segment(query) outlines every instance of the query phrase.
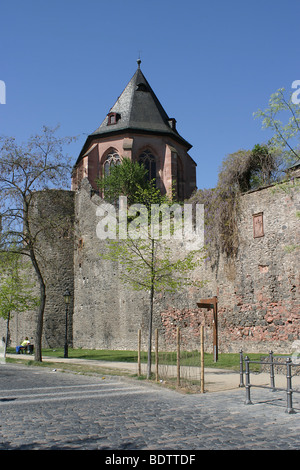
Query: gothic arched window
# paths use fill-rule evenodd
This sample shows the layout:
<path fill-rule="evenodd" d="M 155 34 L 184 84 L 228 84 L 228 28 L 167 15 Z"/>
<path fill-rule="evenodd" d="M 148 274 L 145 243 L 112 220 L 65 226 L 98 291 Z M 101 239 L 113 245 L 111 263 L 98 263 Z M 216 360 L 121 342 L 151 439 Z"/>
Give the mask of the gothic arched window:
<path fill-rule="evenodd" d="M 139 157 L 139 163 L 144 165 L 146 169 L 148 172 L 148 177 L 149 181 L 154 180 L 152 179 L 156 180 L 156 160 L 152 153 L 148 150 L 145 150 Z"/>
<path fill-rule="evenodd" d="M 104 175 L 107 176 L 110 174 L 110 171 L 112 167 L 117 165 L 121 163 L 121 161 L 120 157 L 117 152 L 112 152 L 108 154 L 104 163 Z"/>

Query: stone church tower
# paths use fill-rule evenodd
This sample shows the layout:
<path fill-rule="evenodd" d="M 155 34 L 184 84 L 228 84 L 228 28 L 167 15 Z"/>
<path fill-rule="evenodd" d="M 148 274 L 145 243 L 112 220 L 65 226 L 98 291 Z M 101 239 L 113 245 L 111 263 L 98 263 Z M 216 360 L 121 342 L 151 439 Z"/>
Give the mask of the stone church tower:
<path fill-rule="evenodd" d="M 141 61 L 138 59 L 138 67 L 132 78 L 111 109 L 98 129 L 88 136 L 74 167 L 72 181 L 72 190 L 77 190 L 83 178 L 87 178 L 95 191 L 97 191 L 96 180 L 109 171 L 110 166 L 120 163 L 122 156 L 143 163 L 148 170 L 149 179 L 156 179 L 156 186 L 161 190 L 162 194 L 170 193 L 173 185 L 177 194 L 178 199 L 182 200 L 190 197 L 196 187 L 196 164 L 188 152 L 192 146 L 176 131 L 176 122 L 175 118 L 169 118 L 142 72 L 140 66 Z"/>

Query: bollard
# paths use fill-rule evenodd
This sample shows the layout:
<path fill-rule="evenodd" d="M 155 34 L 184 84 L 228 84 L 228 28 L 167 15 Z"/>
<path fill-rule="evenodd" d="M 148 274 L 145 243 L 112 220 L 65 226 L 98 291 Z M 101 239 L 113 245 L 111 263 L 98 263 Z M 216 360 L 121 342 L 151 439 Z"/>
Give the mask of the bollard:
<path fill-rule="evenodd" d="M 202 324 L 201 329 L 201 393 L 204 393 L 205 389 L 204 391 L 204 327 Z"/>
<path fill-rule="evenodd" d="M 275 386 L 274 366 L 273 353 L 273 351 L 270 351 L 269 355 L 270 369 L 270 387 L 271 387 L 273 392 L 276 391 Z"/>
<path fill-rule="evenodd" d="M 138 333 L 138 375 L 140 378 L 141 374 L 141 331 L 139 328 Z"/>
<path fill-rule="evenodd" d="M 244 383 L 243 366 L 243 352 L 241 348 L 240 353 L 240 382 L 239 387 L 244 387 Z"/>
<path fill-rule="evenodd" d="M 287 406 L 286 413 L 291 414 L 295 413 L 295 412 L 292 405 L 292 371 L 291 373 L 292 365 L 291 367 L 292 362 L 291 358 L 289 358 L 286 360 L 287 370 Z"/>
<path fill-rule="evenodd" d="M 251 388 L 250 381 L 250 370 L 249 363 L 250 361 L 248 356 L 246 356 L 245 359 L 245 367 L 246 385 L 246 399 L 245 404 L 248 405 L 252 404 L 250 396 L 250 386 Z"/>

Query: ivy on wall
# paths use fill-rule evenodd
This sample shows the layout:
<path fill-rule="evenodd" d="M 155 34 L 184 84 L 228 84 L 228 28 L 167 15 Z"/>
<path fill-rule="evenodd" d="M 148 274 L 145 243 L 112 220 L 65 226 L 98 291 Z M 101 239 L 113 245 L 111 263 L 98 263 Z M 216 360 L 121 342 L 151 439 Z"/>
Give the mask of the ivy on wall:
<path fill-rule="evenodd" d="M 239 243 L 237 228 L 237 221 L 239 213 L 239 197 L 242 193 L 272 184 L 277 180 L 282 177 L 282 161 L 279 154 L 271 150 L 268 145 L 257 145 L 251 150 L 240 150 L 232 154 L 229 154 L 223 162 L 218 178 L 218 182 L 216 187 L 211 189 L 200 189 L 189 201 L 194 204 L 204 204 L 205 224 L 205 244 L 208 252 L 211 257 L 223 253 L 229 258 L 233 258 L 237 255 Z"/>

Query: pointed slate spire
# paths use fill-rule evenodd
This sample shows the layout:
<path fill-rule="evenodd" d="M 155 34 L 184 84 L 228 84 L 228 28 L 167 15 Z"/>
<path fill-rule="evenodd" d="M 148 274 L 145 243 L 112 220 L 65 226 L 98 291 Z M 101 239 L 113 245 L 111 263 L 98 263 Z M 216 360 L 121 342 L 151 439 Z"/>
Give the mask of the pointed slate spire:
<path fill-rule="evenodd" d="M 189 148 L 191 148 L 190 144 L 182 138 L 176 130 L 174 124 L 175 120 L 169 118 L 142 72 L 140 67 L 141 59 L 137 60 L 138 67 L 135 73 L 121 94 L 100 126 L 90 135 L 94 136 L 119 133 L 121 131 L 129 131 L 144 132 L 154 134 L 168 134 Z M 108 118 L 112 113 L 116 114 L 117 117 L 112 126 Z"/>

